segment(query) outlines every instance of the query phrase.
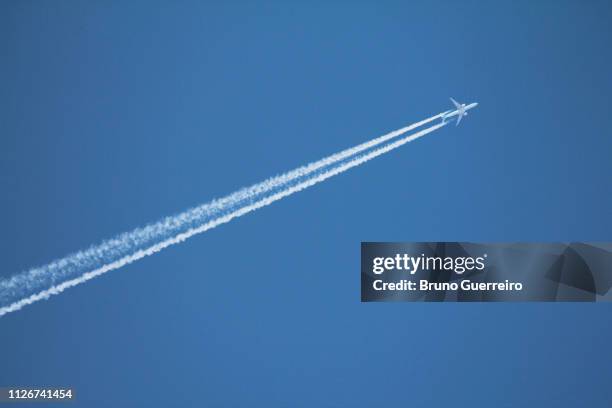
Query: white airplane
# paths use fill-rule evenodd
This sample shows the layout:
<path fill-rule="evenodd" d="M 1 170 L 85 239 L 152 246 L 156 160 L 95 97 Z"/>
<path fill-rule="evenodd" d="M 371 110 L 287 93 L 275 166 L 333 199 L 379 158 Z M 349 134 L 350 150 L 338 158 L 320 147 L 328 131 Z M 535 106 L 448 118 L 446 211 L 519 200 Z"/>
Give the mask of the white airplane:
<path fill-rule="evenodd" d="M 456 101 L 452 98 L 450 98 L 456 109 L 447 111 L 442 114 L 442 123 L 446 123 L 447 119 L 457 116 L 456 127 L 459 124 L 463 116 L 467 116 L 468 112 L 467 111 L 472 108 L 476 107 L 479 103 L 472 103 L 467 105 L 465 104 L 461 104 Z"/>

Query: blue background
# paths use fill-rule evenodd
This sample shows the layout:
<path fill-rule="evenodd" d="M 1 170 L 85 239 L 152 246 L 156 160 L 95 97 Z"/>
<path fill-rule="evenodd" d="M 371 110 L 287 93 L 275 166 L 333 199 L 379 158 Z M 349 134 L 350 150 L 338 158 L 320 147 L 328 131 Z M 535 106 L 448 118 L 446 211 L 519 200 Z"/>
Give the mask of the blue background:
<path fill-rule="evenodd" d="M 268 407 L 531 406 L 562 407 L 607 406 L 612 402 L 610 304 L 363 304 L 359 303 L 359 241 L 406 241 L 611 241 L 612 221 L 610 96 L 612 92 L 611 30 L 612 6 L 605 1 L 414 2 L 263 3 L 14 1 L 0 3 L 0 175 L 1 275 L 5 277 L 237 189 L 450 108 L 448 97 L 481 104 L 457 128 L 450 126 L 336 178 L 148 258 L 0 319 L 0 385 L 71 385 L 78 390 L 78 406 L 264 406 Z"/>

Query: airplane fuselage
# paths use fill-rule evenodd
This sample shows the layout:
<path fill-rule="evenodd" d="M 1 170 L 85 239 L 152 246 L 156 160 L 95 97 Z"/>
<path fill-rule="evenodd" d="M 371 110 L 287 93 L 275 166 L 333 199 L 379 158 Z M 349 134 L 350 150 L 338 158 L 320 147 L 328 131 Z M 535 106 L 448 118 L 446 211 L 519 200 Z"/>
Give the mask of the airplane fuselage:
<path fill-rule="evenodd" d="M 477 106 L 479 104 L 477 103 L 471 103 L 469 104 L 459 104 L 455 110 L 446 111 L 446 112 L 442 114 L 442 121 L 446 123 L 448 119 L 449 119 L 453 117 L 458 117 L 458 121 L 459 123 L 461 117 L 465 116 L 469 113 L 467 111 Z"/>

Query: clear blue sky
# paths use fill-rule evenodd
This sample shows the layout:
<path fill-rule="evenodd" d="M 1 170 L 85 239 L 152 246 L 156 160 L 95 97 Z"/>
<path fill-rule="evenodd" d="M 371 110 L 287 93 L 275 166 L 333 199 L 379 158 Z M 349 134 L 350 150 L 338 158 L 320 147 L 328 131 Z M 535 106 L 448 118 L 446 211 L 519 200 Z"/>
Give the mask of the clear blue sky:
<path fill-rule="evenodd" d="M 458 128 L 449 127 L 318 186 L 168 250 L 0 319 L 0 385 L 56 385 L 77 387 L 78 407 L 161 406 L 369 407 L 376 406 L 567 407 L 609 405 L 612 399 L 610 304 L 360 304 L 359 250 L 361 241 L 610 241 L 612 228 L 612 137 L 610 106 L 612 61 L 610 53 L 612 6 L 607 1 L 389 2 L 140 2 L 6 1 L 0 3 L 0 240 L 1 276 L 5 277 L 179 211 L 449 108 L 448 97 L 481 104 Z"/>

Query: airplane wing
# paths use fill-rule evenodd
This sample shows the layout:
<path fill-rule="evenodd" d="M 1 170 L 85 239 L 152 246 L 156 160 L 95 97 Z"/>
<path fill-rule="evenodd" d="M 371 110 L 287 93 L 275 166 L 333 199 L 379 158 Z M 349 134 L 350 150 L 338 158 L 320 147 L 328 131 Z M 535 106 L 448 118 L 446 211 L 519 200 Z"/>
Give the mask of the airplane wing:
<path fill-rule="evenodd" d="M 450 98 L 451 102 L 454 104 L 455 108 L 459 109 L 461 105 L 451 97 Z"/>
<path fill-rule="evenodd" d="M 458 115 L 457 122 L 456 121 L 456 126 L 458 126 L 461 120 L 464 115 Z"/>

